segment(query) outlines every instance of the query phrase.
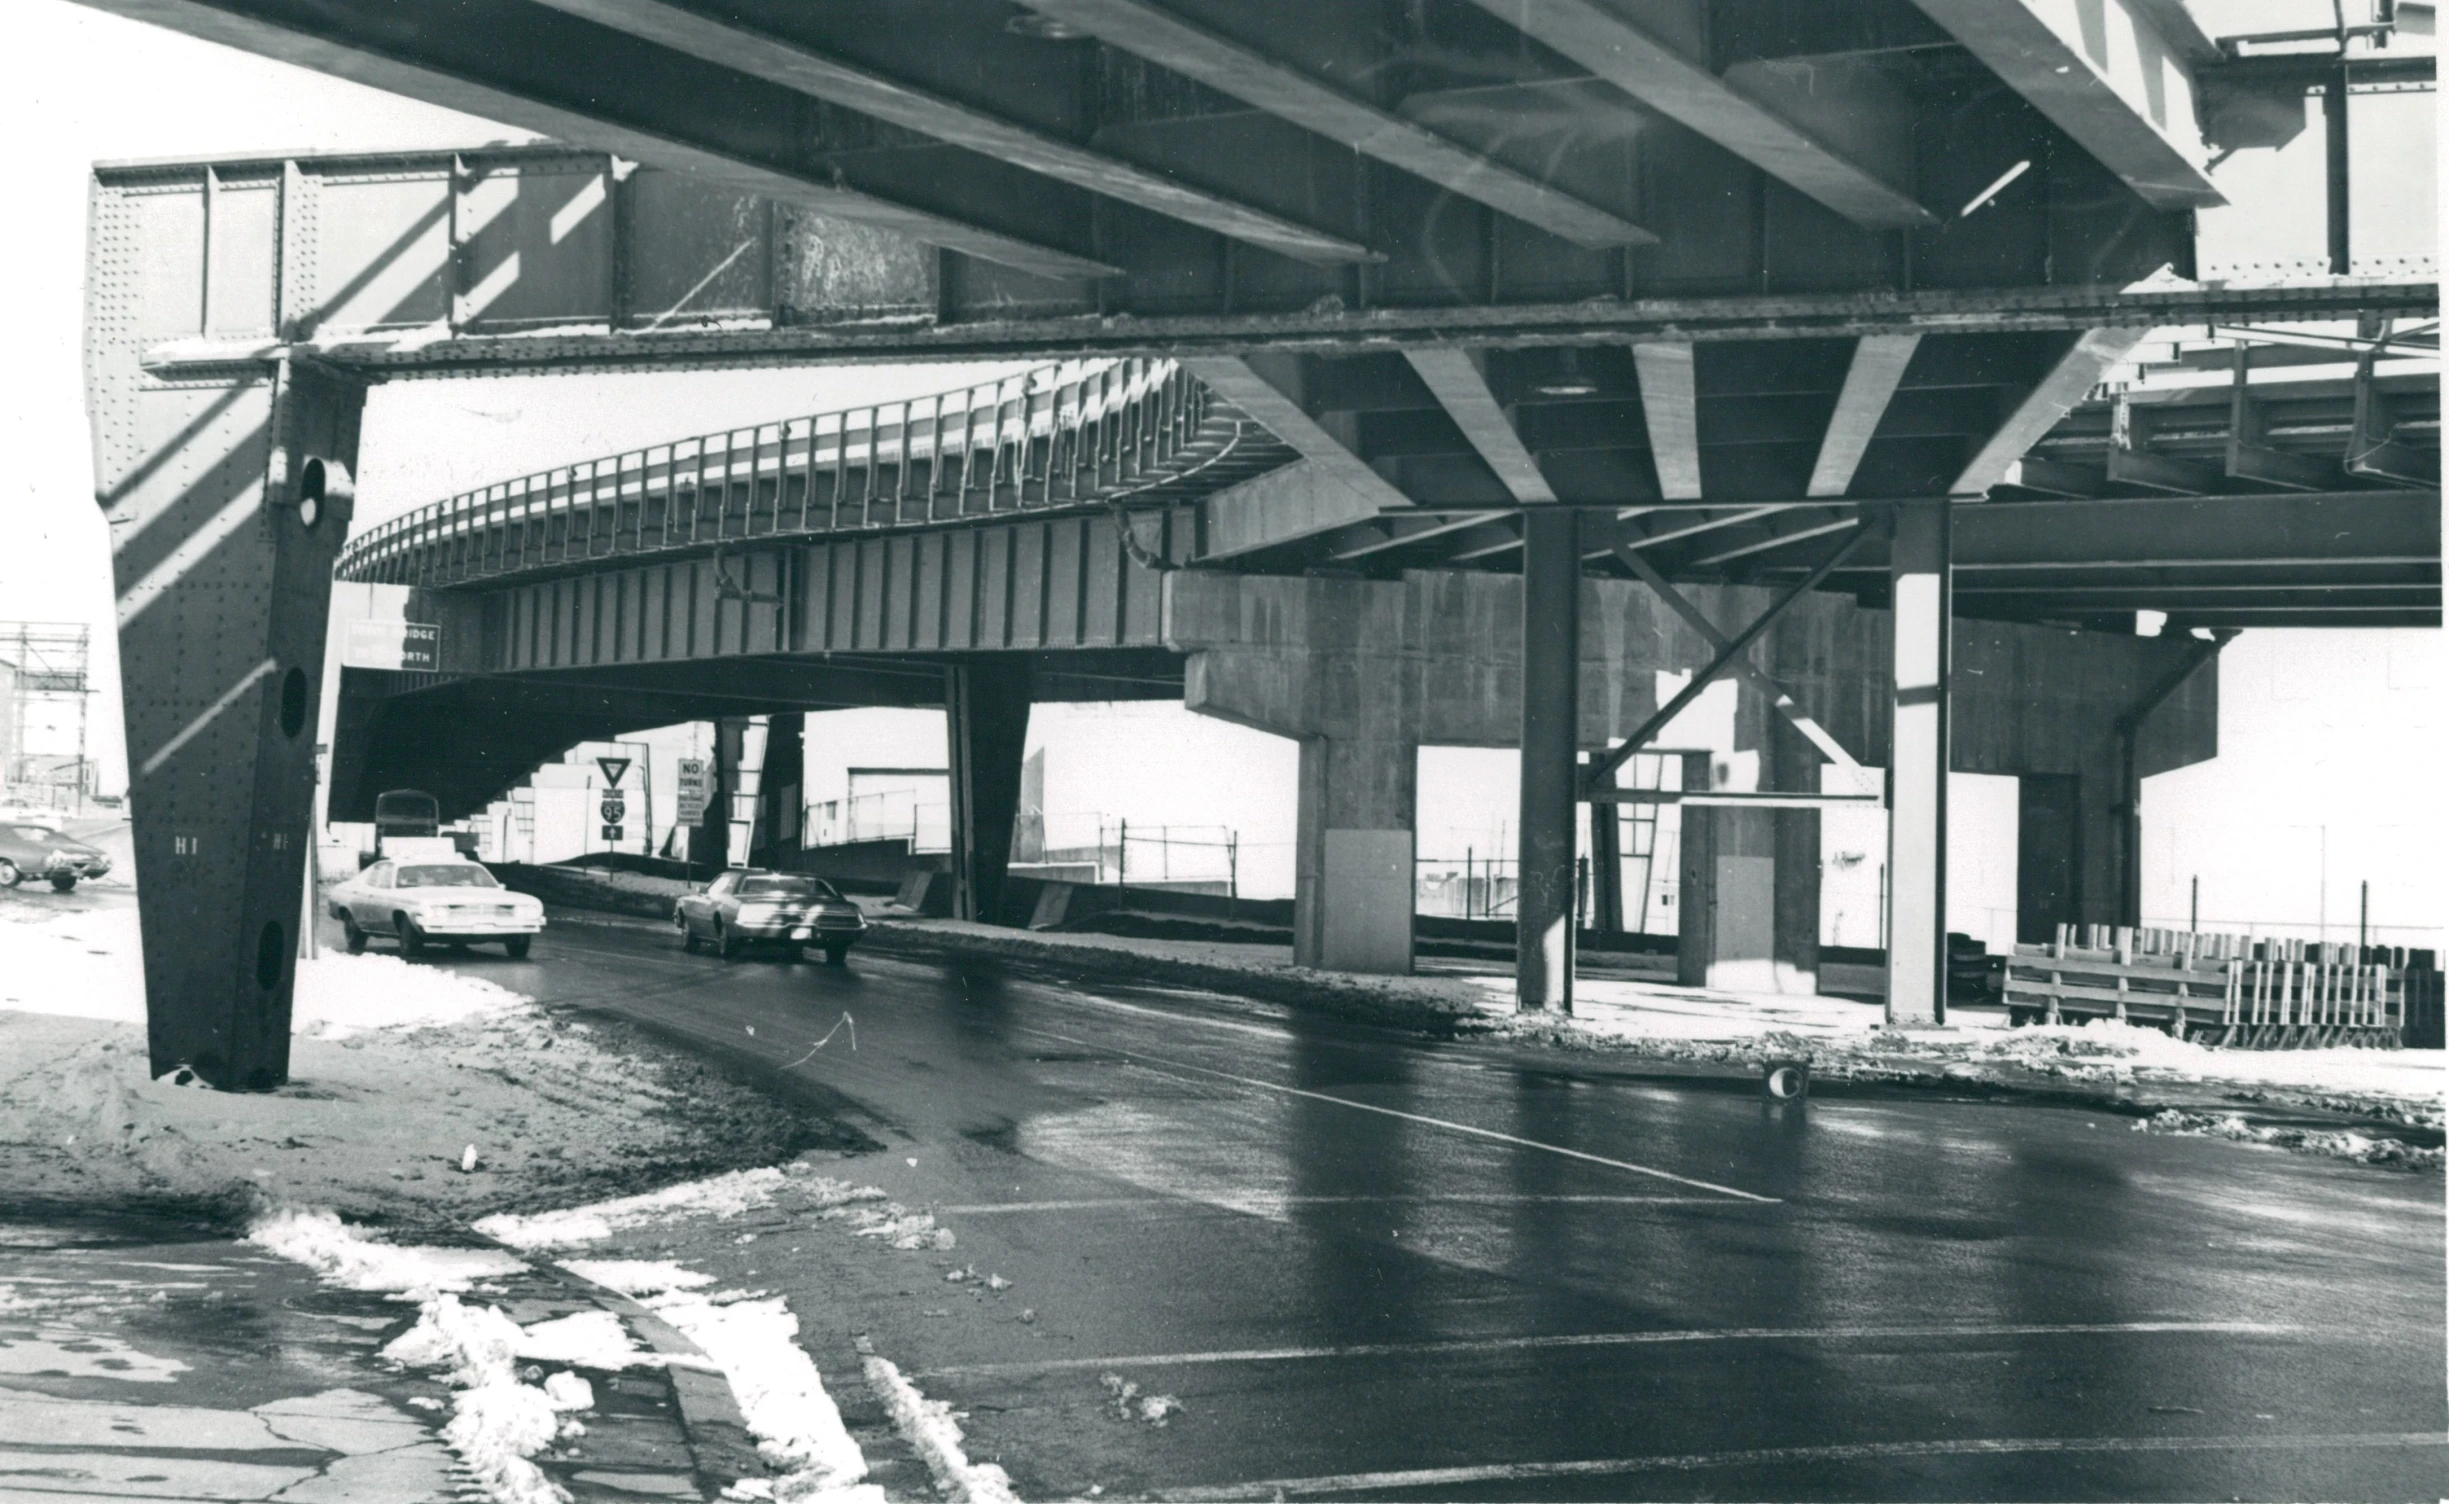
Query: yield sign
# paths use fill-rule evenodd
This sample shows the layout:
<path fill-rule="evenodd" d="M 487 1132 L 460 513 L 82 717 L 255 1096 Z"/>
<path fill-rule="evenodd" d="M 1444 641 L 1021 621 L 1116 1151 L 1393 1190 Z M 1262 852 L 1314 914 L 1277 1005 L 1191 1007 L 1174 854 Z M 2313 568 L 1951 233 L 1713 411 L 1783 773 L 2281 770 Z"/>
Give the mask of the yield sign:
<path fill-rule="evenodd" d="M 600 757 L 596 760 L 610 787 L 617 788 L 633 760 L 625 757 Z"/>

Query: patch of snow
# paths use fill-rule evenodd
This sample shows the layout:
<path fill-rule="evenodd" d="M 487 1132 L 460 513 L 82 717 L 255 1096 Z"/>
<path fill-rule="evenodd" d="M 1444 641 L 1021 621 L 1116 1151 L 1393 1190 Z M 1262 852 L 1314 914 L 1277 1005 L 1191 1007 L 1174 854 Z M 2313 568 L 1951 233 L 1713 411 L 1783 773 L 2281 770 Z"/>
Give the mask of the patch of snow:
<path fill-rule="evenodd" d="M 14 901 L 0 901 L 0 935 L 4 935 L 9 964 L 0 970 L 0 1009 L 135 1024 L 145 1024 L 141 952 L 135 907 L 124 902 L 109 908 L 57 907 L 37 895 Z"/>
<path fill-rule="evenodd" d="M 382 1356 L 403 1365 L 442 1373 L 449 1383 L 473 1387 L 497 1373 L 511 1373 L 522 1335 L 520 1327 L 496 1306 L 463 1304 L 453 1295 L 437 1295 L 422 1306 L 417 1323 L 382 1349 Z"/>
<path fill-rule="evenodd" d="M 522 1332 L 498 1307 L 469 1307 L 447 1293 L 425 1301 L 417 1325 L 381 1350 L 383 1356 L 404 1365 L 440 1371 L 455 1388 L 452 1419 L 443 1427 L 443 1440 L 459 1455 L 471 1476 L 496 1504 L 569 1504 L 569 1495 L 529 1460 L 576 1426 L 562 1417 L 559 1395 L 520 1380 L 514 1361 Z"/>
<path fill-rule="evenodd" d="M 1111 1372 L 1101 1375 L 1100 1383 L 1109 1395 L 1115 1415 L 1122 1420 L 1137 1420 L 1160 1428 L 1167 1425 L 1171 1417 L 1183 1409 L 1182 1402 L 1174 1395 L 1144 1395 L 1139 1384 Z"/>
<path fill-rule="evenodd" d="M 773 1482 L 772 1496 L 802 1504 L 885 1504 L 882 1488 L 865 1482 L 866 1462 L 809 1357 L 797 1342 L 798 1322 L 783 1299 L 745 1300 L 719 1305 L 699 1292 L 712 1278 L 676 1265 L 646 1261 L 582 1260 L 563 1264 L 572 1272 L 635 1298 L 691 1340 L 725 1376 L 763 1459 L 786 1474 Z"/>
<path fill-rule="evenodd" d="M 639 1298 L 674 1291 L 698 1290 L 714 1283 L 714 1277 L 668 1261 L 638 1260 L 567 1260 L 559 1266 L 582 1278 L 633 1298 Z"/>
<path fill-rule="evenodd" d="M 379 1030 L 441 1026 L 520 1012 L 532 1007 L 529 998 L 484 979 L 449 969 L 411 964 L 394 955 L 327 953 L 298 963 L 293 1008 L 293 1034 L 304 1037 L 340 1040 Z"/>
<path fill-rule="evenodd" d="M 2357 1132 L 2250 1124 L 2238 1115 L 2167 1109 L 2134 1123 L 2136 1131 L 2186 1136 L 2207 1137 L 2261 1144 L 2369 1164 L 2442 1169 L 2446 1158 L 2442 1148 L 2420 1146 L 2389 1138 L 2374 1138 Z"/>
<path fill-rule="evenodd" d="M 351 1289 L 416 1296 L 421 1299 L 438 1294 L 464 1292 L 477 1281 L 521 1272 L 527 1265 L 500 1250 L 386 1244 L 368 1239 L 327 1209 L 281 1208 L 255 1219 L 246 1240 L 315 1270 L 326 1279 Z"/>
<path fill-rule="evenodd" d="M 950 1229 L 938 1227 L 932 1214 L 910 1212 L 899 1204 L 887 1202 L 880 1209 L 852 1204 L 825 1210 L 824 1217 L 851 1221 L 854 1236 L 881 1238 L 895 1248 L 906 1251 L 949 1251 L 956 1246 L 955 1236 Z"/>
<path fill-rule="evenodd" d="M 653 1192 L 529 1216 L 502 1214 L 480 1219 L 475 1229 L 513 1247 L 530 1250 L 568 1246 L 607 1239 L 619 1230 L 706 1213 L 721 1221 L 769 1205 L 785 1180 L 782 1170 L 763 1167 L 681 1184 Z"/>
<path fill-rule="evenodd" d="M 634 1366 L 651 1365 L 654 1356 L 638 1347 L 615 1314 L 601 1310 L 591 1310 L 527 1325 L 520 1330 L 515 1351 L 520 1358 L 544 1362 L 556 1362 L 605 1370 L 617 1370 Z"/>
<path fill-rule="evenodd" d="M 592 1387 L 586 1379 L 574 1373 L 563 1371 L 548 1376 L 541 1387 L 556 1411 L 571 1412 L 591 1410 L 596 1405 Z"/>
<path fill-rule="evenodd" d="M 1008 1476 L 998 1464 L 972 1462 L 966 1454 L 958 1421 L 963 1417 L 946 1403 L 926 1397 L 889 1361 L 868 1351 L 862 1340 L 863 1366 L 869 1385 L 891 1414 L 897 1430 L 927 1464 L 939 1493 L 958 1504 L 1018 1504 Z"/>

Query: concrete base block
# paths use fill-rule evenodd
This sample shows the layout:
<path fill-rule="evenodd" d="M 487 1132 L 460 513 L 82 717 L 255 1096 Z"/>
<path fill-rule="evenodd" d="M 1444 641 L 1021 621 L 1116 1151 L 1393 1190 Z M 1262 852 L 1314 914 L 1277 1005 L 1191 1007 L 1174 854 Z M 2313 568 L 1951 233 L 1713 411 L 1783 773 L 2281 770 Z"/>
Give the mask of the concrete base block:
<path fill-rule="evenodd" d="M 1314 898 L 1317 914 L 1315 955 L 1296 958 L 1297 963 L 1324 969 L 1379 974 L 1409 974 L 1412 963 L 1412 934 L 1414 833 L 1407 829 L 1329 829 L 1322 832 L 1321 866 Z"/>

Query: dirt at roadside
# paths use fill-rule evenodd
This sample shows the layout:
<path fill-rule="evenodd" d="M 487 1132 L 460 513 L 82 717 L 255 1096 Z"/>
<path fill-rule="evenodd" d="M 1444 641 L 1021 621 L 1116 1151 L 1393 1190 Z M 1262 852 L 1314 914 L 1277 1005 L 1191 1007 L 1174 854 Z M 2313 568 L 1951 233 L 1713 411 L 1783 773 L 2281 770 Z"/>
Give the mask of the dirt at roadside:
<path fill-rule="evenodd" d="M 569 1021 L 530 1007 L 448 1025 L 293 1041 L 291 1084 L 271 1093 L 233 1094 L 149 1079 L 142 1028 L 108 1021 L 0 1011 L 0 1202 L 19 1206 L 121 1204 L 152 1199 L 239 1209 L 261 1200 L 329 1206 L 350 1220 L 439 1235 L 486 1213 L 570 1205 L 738 1168 L 781 1162 L 810 1147 L 849 1147 L 856 1137 L 619 1023 Z"/>

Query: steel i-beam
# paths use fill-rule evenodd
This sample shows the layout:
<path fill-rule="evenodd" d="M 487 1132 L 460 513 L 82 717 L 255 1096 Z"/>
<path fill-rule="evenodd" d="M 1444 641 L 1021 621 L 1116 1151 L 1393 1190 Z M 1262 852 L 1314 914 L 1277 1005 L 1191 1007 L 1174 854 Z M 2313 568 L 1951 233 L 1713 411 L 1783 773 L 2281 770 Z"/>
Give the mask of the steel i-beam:
<path fill-rule="evenodd" d="M 1889 907 L 1887 943 L 1887 1022 L 1893 1027 L 1932 1027 L 1945 1022 L 1947 781 L 1950 768 L 1951 502 L 1900 503 L 1895 510 L 1891 557 L 1893 664 L 1889 784 Z"/>
<path fill-rule="evenodd" d="M 348 525 L 363 388 L 352 380 L 291 360 L 215 384 L 160 386 L 144 381 L 112 310 L 97 306 L 88 339 L 97 495 L 112 529 L 151 1069 L 158 1075 L 184 1066 L 220 1089 L 269 1090 L 287 1080 L 292 993 L 312 818 L 318 709 L 333 566 Z"/>
<path fill-rule="evenodd" d="M 1520 810 L 1517 879 L 1517 999 L 1519 1010 L 1571 1012 L 1575 932 L 1580 558 L 1578 512 L 1554 507 L 1527 507 L 1523 516 L 1523 545 Z"/>

